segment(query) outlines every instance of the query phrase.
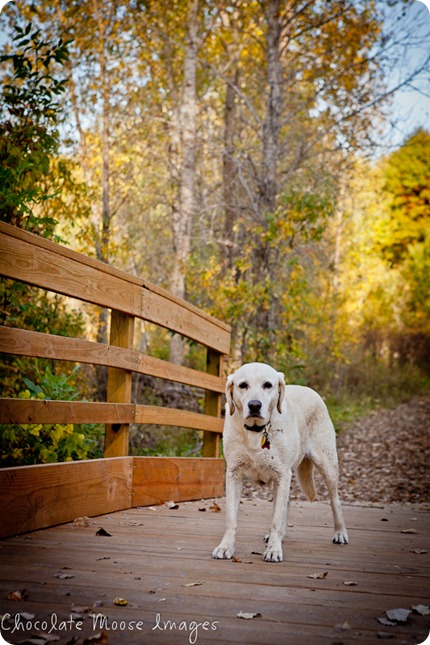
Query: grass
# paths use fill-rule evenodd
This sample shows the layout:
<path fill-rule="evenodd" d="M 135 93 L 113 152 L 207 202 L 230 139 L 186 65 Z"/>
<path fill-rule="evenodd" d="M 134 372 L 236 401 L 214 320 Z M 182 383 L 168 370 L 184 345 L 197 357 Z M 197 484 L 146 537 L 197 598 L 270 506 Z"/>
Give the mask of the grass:
<path fill-rule="evenodd" d="M 383 365 L 378 363 L 371 365 L 361 365 L 351 368 L 350 373 L 345 375 L 344 381 L 335 394 L 329 392 L 324 398 L 337 431 L 341 431 L 359 418 L 367 415 L 376 410 L 387 409 L 393 409 L 398 405 L 413 398 L 430 392 L 430 378 L 415 367 L 410 365 L 395 366 L 390 369 Z"/>

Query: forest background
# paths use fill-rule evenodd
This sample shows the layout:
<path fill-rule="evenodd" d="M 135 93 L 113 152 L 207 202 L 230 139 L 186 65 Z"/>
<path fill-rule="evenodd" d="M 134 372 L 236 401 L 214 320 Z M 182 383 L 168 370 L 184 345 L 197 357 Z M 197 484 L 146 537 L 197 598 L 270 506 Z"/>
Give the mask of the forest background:
<path fill-rule="evenodd" d="M 392 101 L 401 89 L 428 92 L 430 75 L 430 17 L 424 6 L 411 0 L 231 0 L 55 0 L 34 2 L 15 0 L 4 7 L 0 17 L 2 34 L 0 130 L 0 218 L 154 282 L 232 325 L 232 353 L 225 366 L 228 373 L 243 362 L 259 360 L 273 364 L 291 382 L 309 385 L 322 393 L 338 425 L 375 406 L 396 404 L 430 386 L 430 134 L 419 120 L 411 130 L 396 119 Z M 4 280 L 1 284 L 1 324 L 108 342 L 107 312 Z M 0 357 L 1 394 L 8 396 L 104 399 L 106 381 L 104 369 L 72 368 L 67 364 Z M 1 427 L 2 466 L 100 455 L 100 428 L 93 427 Z M 135 337 L 137 350 L 197 368 L 204 367 L 204 352 L 184 339 L 142 322 Z M 136 454 L 197 454 L 201 444 L 197 434 L 135 426 L 131 449 Z M 203 393 L 136 376 L 133 387 L 135 401 L 200 409 Z"/>

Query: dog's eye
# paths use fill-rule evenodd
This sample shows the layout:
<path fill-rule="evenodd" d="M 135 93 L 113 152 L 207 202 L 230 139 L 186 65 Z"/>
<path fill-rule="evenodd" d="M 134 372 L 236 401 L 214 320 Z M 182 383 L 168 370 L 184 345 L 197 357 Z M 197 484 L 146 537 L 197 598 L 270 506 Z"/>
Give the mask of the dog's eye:
<path fill-rule="evenodd" d="M 248 389 L 248 384 L 245 382 L 241 382 L 238 387 L 241 389 Z"/>
<path fill-rule="evenodd" d="M 269 382 L 268 381 L 263 384 L 263 389 L 270 389 L 274 386 Z"/>

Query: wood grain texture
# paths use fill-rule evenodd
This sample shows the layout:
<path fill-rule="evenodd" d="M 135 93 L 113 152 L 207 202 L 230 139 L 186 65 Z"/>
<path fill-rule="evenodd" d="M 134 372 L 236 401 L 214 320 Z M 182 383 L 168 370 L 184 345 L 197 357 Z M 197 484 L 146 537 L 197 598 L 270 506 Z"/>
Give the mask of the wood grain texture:
<path fill-rule="evenodd" d="M 122 403 L 131 403 L 132 371 L 111 367 L 108 370 L 107 395 L 107 402 Z M 110 337 L 110 345 L 132 350 L 134 335 L 134 317 L 120 311 L 112 310 L 111 316 Z M 128 455 L 129 447 L 129 423 L 122 423 L 120 424 L 106 424 L 104 442 L 104 457 L 116 457 Z"/>
<path fill-rule="evenodd" d="M 230 330 L 229 326 L 144 280 L 112 268 L 101 262 L 87 257 L 45 239 L 4 223 L 0 221 L 0 275 L 105 307 L 119 310 L 170 329 L 228 355 L 230 348 Z"/>
<path fill-rule="evenodd" d="M 332 545 L 330 507 L 324 503 L 293 502 L 290 509 L 289 526 L 284 544 L 284 562 L 275 564 L 264 562 L 261 554 L 264 549 L 263 534 L 271 522 L 272 504 L 262 500 L 244 500 L 240 508 L 236 561 L 211 561 L 210 553 L 222 536 L 225 519 L 225 499 L 216 499 L 223 512 L 210 512 L 211 502 L 185 502 L 173 511 L 165 506 L 129 509 L 98 518 L 88 527 L 78 527 L 70 524 L 2 541 L 0 552 L 0 614 L 26 612 L 48 621 L 54 612 L 61 620 L 69 617 L 72 607 L 92 607 L 95 600 L 104 601 L 99 611 L 109 619 L 108 643 L 119 645 L 184 645 L 189 642 L 190 630 L 178 629 L 182 621 L 200 623 L 216 621 L 215 630 L 198 628 L 196 645 L 242 645 L 334 645 L 376 645 L 381 642 L 378 632 L 390 633 L 393 644 L 415 645 L 425 641 L 430 629 L 429 617 L 411 613 L 406 624 L 383 626 L 376 620 L 390 609 L 429 603 L 430 573 L 430 513 L 406 507 L 369 508 L 346 505 L 344 509 L 351 540 L 348 546 Z M 85 613 L 81 631 L 53 632 L 61 644 L 94 636 L 102 629 L 94 629 L 92 619 Z M 20 643 L 35 632 L 29 627 L 28 631 L 2 632 L 8 642 Z M 12 602 L 6 597 L 12 590 L 27 588 L 30 594 L 25 602 Z M 176 623 L 176 628 L 154 629 L 157 613 L 163 620 Z M 141 621 L 141 629 L 121 629 L 119 621 Z M 260 613 L 253 620 L 244 620 L 237 617 L 239 611 Z M 114 535 L 111 539 L 94 535 L 101 525 Z M 115 606 L 113 600 L 118 596 L 127 598 L 127 606 Z M 324 579 L 309 579 L 309 575 L 327 570 Z M 55 577 L 60 571 L 74 576 L 65 580 Z M 417 534 L 401 534 L 402 530 L 415 527 Z M 420 556 L 413 552 L 417 547 L 428 552 Z M 355 581 L 355 586 L 345 586 L 344 581 Z"/>
<path fill-rule="evenodd" d="M 0 537 L 34 530 L 70 521 L 77 517 L 88 515 L 97 515 L 131 507 L 132 497 L 133 458 L 103 459 L 87 461 L 28 466 L 0 469 L 0 496 L 1 504 Z"/>
<path fill-rule="evenodd" d="M 0 326 L 0 351 L 12 354 L 77 362 L 124 369 L 217 392 L 223 393 L 225 386 L 225 379 L 208 373 L 173 364 L 166 361 L 142 354 L 134 350 L 130 350 L 80 339 L 60 336 L 2 326 Z"/>
<path fill-rule="evenodd" d="M 153 424 L 173 426 L 220 433 L 223 431 L 223 423 L 221 419 L 202 414 L 171 408 L 131 404 L 94 402 L 60 401 L 47 401 L 12 399 L 0 398 L 0 423 L 108 423 L 132 423 Z"/>
<path fill-rule="evenodd" d="M 180 501 L 224 495 L 224 460 L 218 459 L 140 457 L 120 457 L 85 461 L 49 464 L 0 469 L 0 501 L 2 511 L 0 517 L 0 538 L 72 521 L 77 517 L 98 515 L 139 505 L 156 504 L 173 499 Z"/>
<path fill-rule="evenodd" d="M 182 501 L 224 496 L 224 478 L 225 464 L 223 459 L 197 458 L 166 458 L 134 457 L 133 493 L 133 506 L 143 506 L 155 504 L 161 504 L 168 501 Z"/>
<path fill-rule="evenodd" d="M 216 458 L 220 456 L 220 436 L 213 433 L 204 432 L 202 457 L 214 457 Z M 220 394 L 214 392 L 206 391 L 205 396 L 205 414 L 211 415 L 217 417 L 221 417 L 221 408 L 222 398 Z M 208 348 L 207 352 L 206 371 L 211 374 L 221 376 L 223 372 L 223 357 L 220 353 Z"/>

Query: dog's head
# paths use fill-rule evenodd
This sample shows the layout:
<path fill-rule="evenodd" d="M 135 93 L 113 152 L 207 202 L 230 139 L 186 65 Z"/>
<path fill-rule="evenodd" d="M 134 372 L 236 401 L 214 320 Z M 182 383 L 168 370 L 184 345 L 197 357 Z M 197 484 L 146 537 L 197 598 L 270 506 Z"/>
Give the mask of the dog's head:
<path fill-rule="evenodd" d="M 232 375 L 228 377 L 226 387 L 226 397 L 230 415 L 237 413 L 241 414 L 244 424 L 254 427 L 263 426 L 270 422 L 272 413 L 275 408 L 281 413 L 281 406 L 285 393 L 285 382 L 283 373 L 278 372 L 266 364 L 260 363 L 250 363 L 242 366 Z"/>

